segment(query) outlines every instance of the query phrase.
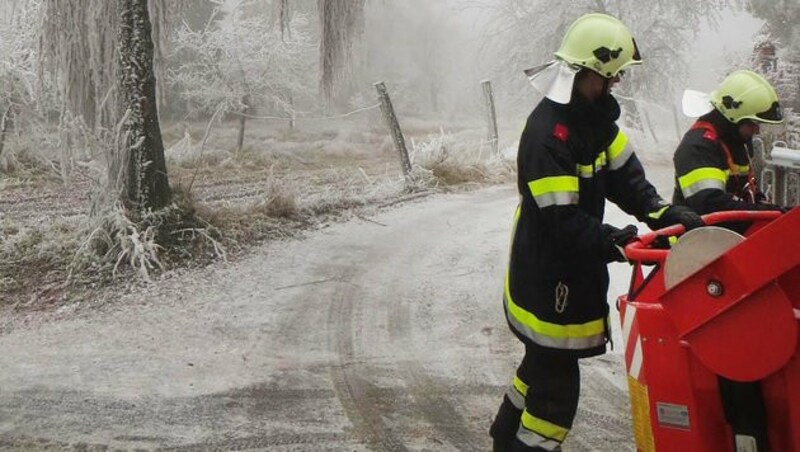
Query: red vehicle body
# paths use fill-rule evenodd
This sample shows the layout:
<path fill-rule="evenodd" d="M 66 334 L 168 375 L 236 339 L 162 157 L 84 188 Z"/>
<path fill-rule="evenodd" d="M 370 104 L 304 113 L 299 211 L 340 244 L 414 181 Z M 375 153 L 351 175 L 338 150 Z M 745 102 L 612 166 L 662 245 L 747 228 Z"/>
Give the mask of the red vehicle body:
<path fill-rule="evenodd" d="M 626 247 L 626 255 L 635 264 L 629 292 L 618 300 L 625 344 L 625 356 L 637 449 L 643 452 L 735 451 L 732 434 L 725 421 L 717 385 L 718 375 L 737 381 L 760 381 L 766 409 L 770 451 L 800 452 L 800 351 L 798 347 L 800 315 L 800 207 L 785 214 L 774 212 L 719 212 L 703 217 L 708 225 L 729 221 L 753 221 L 743 240 L 668 290 L 665 285 L 664 269 L 669 250 L 651 248 L 657 236 L 674 236 L 684 232 L 680 225 L 644 235 Z"/>

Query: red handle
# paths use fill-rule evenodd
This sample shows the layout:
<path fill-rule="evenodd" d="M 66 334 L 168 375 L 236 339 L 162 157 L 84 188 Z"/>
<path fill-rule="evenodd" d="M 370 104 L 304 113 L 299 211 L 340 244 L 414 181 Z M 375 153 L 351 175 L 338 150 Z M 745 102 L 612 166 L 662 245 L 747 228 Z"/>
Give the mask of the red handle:
<path fill-rule="evenodd" d="M 672 226 L 644 234 L 639 237 L 625 247 L 625 256 L 630 261 L 655 263 L 664 261 L 669 251 L 665 249 L 651 249 L 649 247 L 658 236 L 676 236 L 681 234 L 686 230 L 682 225 L 677 224 Z M 705 215 L 702 217 L 706 225 L 712 225 L 723 222 L 746 221 L 772 220 L 781 216 L 781 212 L 777 211 L 723 211 Z"/>

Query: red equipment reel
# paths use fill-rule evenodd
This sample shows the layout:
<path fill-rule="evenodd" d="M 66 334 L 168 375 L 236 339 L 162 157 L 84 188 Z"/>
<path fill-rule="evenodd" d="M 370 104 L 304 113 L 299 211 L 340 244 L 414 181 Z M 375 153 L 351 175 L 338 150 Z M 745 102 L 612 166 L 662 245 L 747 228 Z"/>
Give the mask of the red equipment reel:
<path fill-rule="evenodd" d="M 712 227 L 693 230 L 682 236 L 671 250 L 655 250 L 646 248 L 657 236 L 678 232 L 683 228 L 678 226 L 646 235 L 626 248 L 626 256 L 633 261 L 663 261 L 666 292 L 660 297 L 660 302 L 677 329 L 680 339 L 686 341 L 697 358 L 717 374 L 736 381 L 751 381 L 763 378 L 785 365 L 797 348 L 798 328 L 792 301 L 774 279 L 797 266 L 800 253 L 800 240 L 784 240 L 799 234 L 797 215 L 781 216 L 780 212 L 748 212 L 732 211 L 711 214 L 703 217 L 707 225 L 725 222 L 771 220 L 768 227 L 750 235 L 747 240 L 724 228 Z"/>

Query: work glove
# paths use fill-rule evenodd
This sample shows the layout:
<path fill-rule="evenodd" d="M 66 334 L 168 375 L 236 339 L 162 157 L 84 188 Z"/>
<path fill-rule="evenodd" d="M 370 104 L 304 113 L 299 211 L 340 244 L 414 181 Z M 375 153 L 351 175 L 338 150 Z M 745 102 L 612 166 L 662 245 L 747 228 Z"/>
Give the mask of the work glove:
<path fill-rule="evenodd" d="M 658 236 L 650 243 L 650 248 L 655 249 L 667 249 L 665 250 L 671 249 L 672 245 L 677 241 L 677 237 L 671 236 Z"/>
<path fill-rule="evenodd" d="M 623 251 L 624 247 L 629 243 L 637 236 L 638 230 L 635 225 L 629 225 L 622 229 L 620 229 L 608 224 L 602 224 L 601 228 L 603 240 L 603 257 L 606 263 L 613 262 L 626 262 L 627 260 Z"/>
<path fill-rule="evenodd" d="M 701 216 L 688 207 L 679 205 L 670 205 L 662 214 L 659 218 L 648 221 L 648 225 L 654 230 L 662 229 L 676 224 L 682 224 L 687 232 L 693 229 L 706 226 Z"/>

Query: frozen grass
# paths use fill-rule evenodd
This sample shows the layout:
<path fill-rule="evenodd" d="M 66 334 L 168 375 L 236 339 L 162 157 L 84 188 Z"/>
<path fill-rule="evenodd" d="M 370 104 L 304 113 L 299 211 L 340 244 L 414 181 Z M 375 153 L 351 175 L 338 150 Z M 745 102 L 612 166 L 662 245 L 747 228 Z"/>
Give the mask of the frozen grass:
<path fill-rule="evenodd" d="M 0 303 L 30 305 L 37 303 L 37 294 L 50 294 L 62 292 L 65 288 L 66 272 L 69 256 L 78 248 L 79 226 L 73 222 L 61 221 L 36 227 L 28 226 L 21 228 L 5 218 L 0 224 Z"/>
<path fill-rule="evenodd" d="M 504 153 L 494 151 L 489 141 L 465 141 L 457 139 L 454 135 L 440 131 L 439 135 L 434 135 L 419 143 L 414 143 L 413 150 L 411 156 L 414 172 L 414 179 L 423 186 L 431 188 L 438 187 L 458 186 L 464 184 L 482 184 L 497 183 L 512 180 L 515 170 L 515 161 L 506 158 Z"/>
<path fill-rule="evenodd" d="M 116 203 L 93 218 L 96 226 L 92 228 L 84 242 L 80 246 L 70 267 L 70 278 L 81 278 L 87 275 L 100 276 L 103 280 L 105 275 L 117 276 L 120 264 L 126 264 L 142 277 L 149 278 L 150 272 L 157 266 L 164 269 L 158 257 L 159 251 L 163 247 L 156 242 L 158 230 L 156 225 L 145 220 L 138 224 L 131 217 L 130 213 L 120 203 Z M 149 217 L 156 216 L 152 213 Z"/>
<path fill-rule="evenodd" d="M 16 150 L 12 149 L 0 155 L 0 172 L 7 177 L 12 177 L 22 179 L 42 176 L 48 174 L 50 166 L 46 159 L 25 150 Z"/>

